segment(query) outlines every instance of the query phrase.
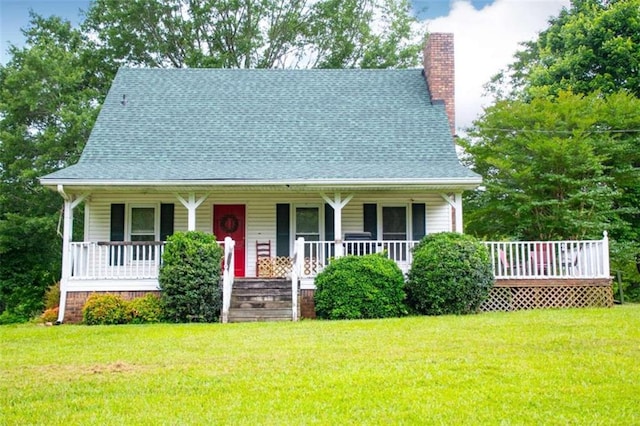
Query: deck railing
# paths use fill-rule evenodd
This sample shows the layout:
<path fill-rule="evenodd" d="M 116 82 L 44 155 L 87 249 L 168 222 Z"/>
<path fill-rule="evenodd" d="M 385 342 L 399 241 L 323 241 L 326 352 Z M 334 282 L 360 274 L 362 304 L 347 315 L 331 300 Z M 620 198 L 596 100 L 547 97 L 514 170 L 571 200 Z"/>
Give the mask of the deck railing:
<path fill-rule="evenodd" d="M 494 274 L 497 279 L 538 279 L 557 278 L 561 279 L 582 278 L 610 278 L 608 238 L 606 232 L 602 240 L 563 241 L 536 241 L 514 242 L 486 242 L 491 258 Z"/>

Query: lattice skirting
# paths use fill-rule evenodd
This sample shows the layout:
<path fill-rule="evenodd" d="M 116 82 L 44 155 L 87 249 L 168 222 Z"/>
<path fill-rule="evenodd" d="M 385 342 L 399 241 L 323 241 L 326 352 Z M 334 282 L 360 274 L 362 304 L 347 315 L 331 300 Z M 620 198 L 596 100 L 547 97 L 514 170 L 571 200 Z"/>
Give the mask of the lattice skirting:
<path fill-rule="evenodd" d="M 278 257 L 268 258 L 259 258 L 257 266 L 257 276 L 262 277 L 283 278 L 290 275 L 292 268 L 292 259 L 288 257 Z M 308 276 L 317 274 L 320 271 L 321 265 L 317 258 L 304 258 L 303 269 L 303 273 Z"/>
<path fill-rule="evenodd" d="M 480 311 L 506 311 L 547 308 L 568 308 L 591 307 L 612 307 L 613 301 L 612 286 L 544 286 L 522 287 L 495 287 L 491 289 L 488 299 L 480 307 Z"/>
<path fill-rule="evenodd" d="M 283 278 L 290 274 L 292 267 L 292 260 L 288 257 L 281 257 L 265 258 L 267 257 L 258 259 L 258 267 L 257 276 L 262 277 Z"/>

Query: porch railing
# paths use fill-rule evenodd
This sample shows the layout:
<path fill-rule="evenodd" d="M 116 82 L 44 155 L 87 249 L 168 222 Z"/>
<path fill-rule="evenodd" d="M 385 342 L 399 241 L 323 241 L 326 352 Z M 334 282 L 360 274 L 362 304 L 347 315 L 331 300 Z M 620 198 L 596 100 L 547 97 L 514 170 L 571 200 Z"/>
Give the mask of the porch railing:
<path fill-rule="evenodd" d="M 363 255 L 377 253 L 383 253 L 389 258 L 395 261 L 404 273 L 408 272 L 412 261 L 412 249 L 418 243 L 415 241 L 403 241 L 379 240 L 377 241 L 349 241 L 343 242 L 344 252 L 345 255 Z M 301 276 L 304 278 L 312 278 L 324 269 L 335 256 L 335 245 L 334 241 L 304 241 L 304 263 Z"/>
<path fill-rule="evenodd" d="M 157 279 L 165 242 L 158 241 L 151 242 L 70 242 L 70 255 L 71 269 L 69 279 Z"/>
<path fill-rule="evenodd" d="M 606 232 L 602 240 L 557 241 L 485 242 L 490 254 L 494 274 L 497 279 L 594 278 L 609 278 L 609 247 Z M 131 279 L 157 279 L 165 242 L 154 241 L 152 242 L 74 242 L 70 244 L 70 280 Z M 296 245 L 296 277 L 302 280 L 313 278 L 326 267 L 335 256 L 335 241 L 298 241 Z M 417 241 L 379 241 L 343 241 L 344 255 L 362 255 L 374 253 L 382 253 L 396 262 L 404 273 L 409 271 L 412 261 L 412 250 Z"/>
<path fill-rule="evenodd" d="M 563 241 L 485 242 L 490 254 L 495 279 L 545 279 L 554 278 L 558 279 L 610 278 L 608 237 L 605 232 L 603 239 L 599 240 Z M 382 253 L 396 262 L 405 274 L 410 269 L 412 261 L 412 250 L 417 241 L 380 241 L 353 241 L 343 242 L 345 255 L 362 255 L 374 253 Z M 304 265 L 301 272 L 301 278 L 312 278 L 324 269 L 334 256 L 336 244 L 332 241 L 304 241 Z"/>

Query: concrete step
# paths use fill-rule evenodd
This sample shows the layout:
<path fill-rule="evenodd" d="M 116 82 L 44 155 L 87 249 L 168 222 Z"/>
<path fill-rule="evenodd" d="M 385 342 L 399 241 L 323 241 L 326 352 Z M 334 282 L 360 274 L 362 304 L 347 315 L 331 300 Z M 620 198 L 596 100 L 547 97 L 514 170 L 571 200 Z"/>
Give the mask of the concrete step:
<path fill-rule="evenodd" d="M 251 301 L 236 301 L 232 300 L 230 306 L 230 310 L 239 309 L 287 309 L 291 310 L 292 306 L 291 301 Z"/>
<path fill-rule="evenodd" d="M 232 298 L 234 297 L 246 300 L 253 298 L 260 300 L 264 297 L 269 297 L 273 300 L 291 300 L 292 295 L 290 289 L 289 291 L 278 289 L 233 289 L 232 294 Z"/>
<path fill-rule="evenodd" d="M 292 315 L 292 304 L 291 281 L 286 279 L 250 278 L 237 278 L 234 283 L 231 298 L 231 304 L 229 312 L 229 322 L 279 321 L 291 321 Z"/>
<path fill-rule="evenodd" d="M 275 308 L 274 309 L 264 308 L 260 309 L 252 308 L 247 309 L 239 308 L 230 309 L 229 316 L 229 322 L 243 322 L 266 321 L 291 321 L 292 317 L 291 308 L 287 309 Z"/>
<path fill-rule="evenodd" d="M 291 289 L 291 281 L 286 279 L 276 279 L 254 278 L 236 278 L 233 285 L 234 290 L 237 289 Z"/>

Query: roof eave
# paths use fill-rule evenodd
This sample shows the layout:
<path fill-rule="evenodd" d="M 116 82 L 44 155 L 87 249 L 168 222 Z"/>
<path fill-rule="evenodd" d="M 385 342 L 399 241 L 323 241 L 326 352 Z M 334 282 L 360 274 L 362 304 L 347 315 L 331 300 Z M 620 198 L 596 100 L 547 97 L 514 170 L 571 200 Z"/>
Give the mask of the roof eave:
<path fill-rule="evenodd" d="M 311 188 L 318 187 L 329 187 L 359 189 L 402 186 L 411 187 L 429 188 L 454 187 L 464 190 L 474 189 L 482 183 L 482 177 L 452 178 L 408 179 L 372 179 L 368 180 L 352 179 L 317 179 L 311 180 L 307 179 L 293 180 L 155 180 L 108 180 L 45 178 L 40 179 L 42 185 L 55 189 L 60 185 L 68 187 L 93 187 L 97 188 L 114 187 L 154 187 L 158 188 L 165 187 L 177 188 L 182 187 L 285 187 Z"/>

